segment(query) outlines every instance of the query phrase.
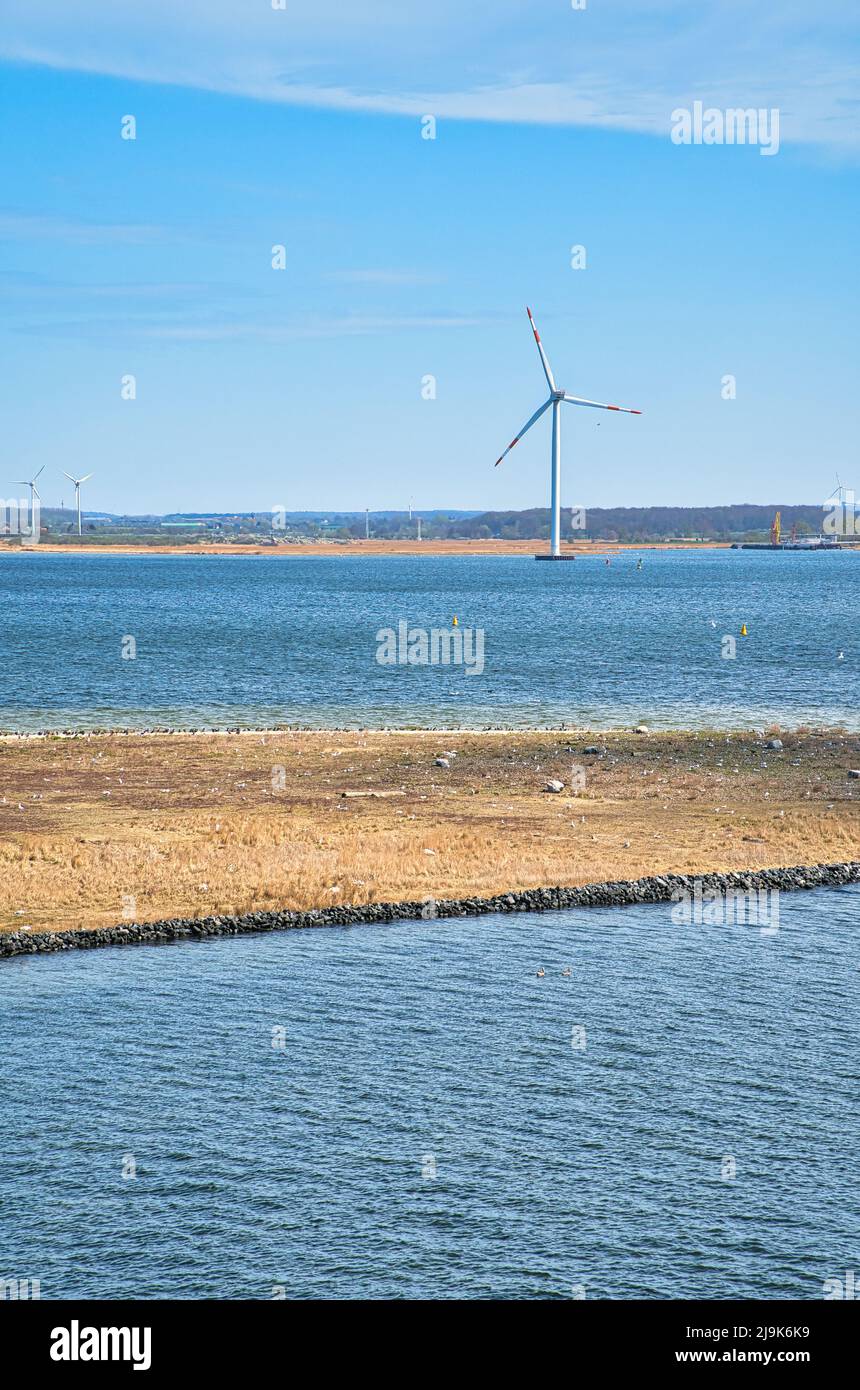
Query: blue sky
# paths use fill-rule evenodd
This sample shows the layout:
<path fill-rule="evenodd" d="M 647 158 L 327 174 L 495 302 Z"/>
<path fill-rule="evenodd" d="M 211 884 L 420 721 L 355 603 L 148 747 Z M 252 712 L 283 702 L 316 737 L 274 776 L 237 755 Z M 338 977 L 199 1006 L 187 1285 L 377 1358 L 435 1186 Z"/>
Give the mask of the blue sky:
<path fill-rule="evenodd" d="M 590 506 L 824 500 L 839 476 L 857 487 L 858 42 L 854 5 L 782 3 L 770 15 L 734 0 L 694 6 L 675 0 L 510 3 L 367 4 L 205 0 L 131 7 L 53 0 L 36 6 L 5 0 L 1 45 L 3 186 L 0 205 L 4 444 L 0 496 L 45 463 L 43 502 L 72 500 L 59 470 L 96 472 L 84 499 L 90 509 L 151 511 L 243 508 L 522 507 L 547 504 L 550 425 L 546 416 L 496 471 L 492 462 L 543 398 L 543 379 L 524 311 L 531 303 L 559 384 L 575 394 L 643 408 L 641 418 L 567 409 L 563 422 L 563 503 Z M 673 145 L 670 113 L 697 99 L 708 105 L 780 108 L 780 152 L 765 158 L 756 147 Z M 120 378 L 134 373 L 138 399 L 121 400 Z M 570 246 L 585 245 L 587 269 L 570 268 Z M 136 117 L 137 140 L 120 139 L 121 118 Z M 272 245 L 286 246 L 286 270 L 271 269 Z M 423 115 L 436 116 L 436 140 L 421 139 Z M 722 399 L 724 375 L 737 378 L 737 400 Z M 421 381 L 436 377 L 436 400 L 422 400 Z"/>

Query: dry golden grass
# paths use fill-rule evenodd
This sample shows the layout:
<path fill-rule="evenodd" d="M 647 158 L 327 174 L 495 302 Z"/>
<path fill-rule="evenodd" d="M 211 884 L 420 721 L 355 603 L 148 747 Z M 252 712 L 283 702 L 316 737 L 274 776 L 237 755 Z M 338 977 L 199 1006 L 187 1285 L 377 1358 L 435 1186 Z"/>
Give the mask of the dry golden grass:
<path fill-rule="evenodd" d="M 667 872 L 698 872 L 860 858 L 860 783 L 846 779 L 847 768 L 860 765 L 860 736 L 800 731 L 782 734 L 785 750 L 774 754 L 751 734 L 387 733 L 286 732 L 236 735 L 103 735 L 0 740 L 0 930 L 87 928 L 134 920 L 430 897 L 454 897 Z M 579 795 L 543 793 L 545 780 L 556 776 L 570 786 L 575 765 L 586 768 L 585 788 Z M 434 766 L 435 756 L 454 750 L 449 769 Z M 591 742 L 607 748 L 603 758 L 583 755 Z"/>

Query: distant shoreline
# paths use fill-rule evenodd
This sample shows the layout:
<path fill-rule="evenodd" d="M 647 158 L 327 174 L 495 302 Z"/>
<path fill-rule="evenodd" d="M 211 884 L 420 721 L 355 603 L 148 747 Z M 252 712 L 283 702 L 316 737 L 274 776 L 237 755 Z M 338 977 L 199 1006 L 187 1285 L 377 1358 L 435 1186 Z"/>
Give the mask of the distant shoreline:
<path fill-rule="evenodd" d="M 372 540 L 331 541 L 266 544 L 207 543 L 182 546 L 168 543 L 148 545 L 110 544 L 85 545 L 43 543 L 27 546 L 0 542 L 0 554 L 137 555 L 153 554 L 178 556 L 247 555 L 287 558 L 294 556 L 466 555 L 531 557 L 548 550 L 548 542 L 537 539 L 520 541 L 492 540 Z M 562 553 L 584 558 L 630 551 L 671 551 L 731 549 L 729 541 L 664 541 L 620 542 L 596 540 L 592 542 L 579 541 L 562 545 Z"/>

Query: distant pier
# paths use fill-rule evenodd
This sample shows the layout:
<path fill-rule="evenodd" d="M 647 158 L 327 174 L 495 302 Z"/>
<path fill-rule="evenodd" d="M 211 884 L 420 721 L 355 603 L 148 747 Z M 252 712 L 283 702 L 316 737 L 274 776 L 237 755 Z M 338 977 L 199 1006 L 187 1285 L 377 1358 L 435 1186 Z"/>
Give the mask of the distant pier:
<path fill-rule="evenodd" d="M 775 551 L 830 551 L 835 552 L 860 546 L 860 538 L 846 540 L 834 541 L 827 539 L 818 539 L 790 541 L 776 543 L 770 542 L 733 542 L 730 548 Z"/>

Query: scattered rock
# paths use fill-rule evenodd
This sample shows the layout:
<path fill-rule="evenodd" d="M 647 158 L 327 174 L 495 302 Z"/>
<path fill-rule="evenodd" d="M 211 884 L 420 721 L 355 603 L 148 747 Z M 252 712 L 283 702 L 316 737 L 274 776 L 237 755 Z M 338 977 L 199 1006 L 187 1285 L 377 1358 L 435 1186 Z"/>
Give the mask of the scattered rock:
<path fill-rule="evenodd" d="M 650 732 L 649 727 L 644 725 L 640 725 L 635 727 L 634 732 L 638 734 L 646 734 Z"/>
<path fill-rule="evenodd" d="M 550 779 L 544 786 L 543 790 L 546 792 L 559 793 L 564 790 L 564 783 L 557 779 Z"/>
<path fill-rule="evenodd" d="M 588 745 L 583 750 L 584 755 L 596 756 L 600 757 L 605 755 L 606 751 L 606 748 L 598 745 Z"/>
<path fill-rule="evenodd" d="M 406 795 L 403 790 L 345 790 L 340 793 L 341 798 L 360 798 L 364 797 L 373 798 L 388 798 Z M 220 829 L 220 823 L 215 829 Z"/>
<path fill-rule="evenodd" d="M 438 767 L 449 768 L 450 764 L 448 757 L 436 757 L 433 764 Z"/>
<path fill-rule="evenodd" d="M 849 778 L 856 779 L 860 778 L 860 769 L 849 769 L 847 774 Z"/>
<path fill-rule="evenodd" d="M 767 741 L 765 745 L 766 748 L 776 750 L 778 751 L 783 749 L 783 744 L 780 738 L 772 738 Z"/>

